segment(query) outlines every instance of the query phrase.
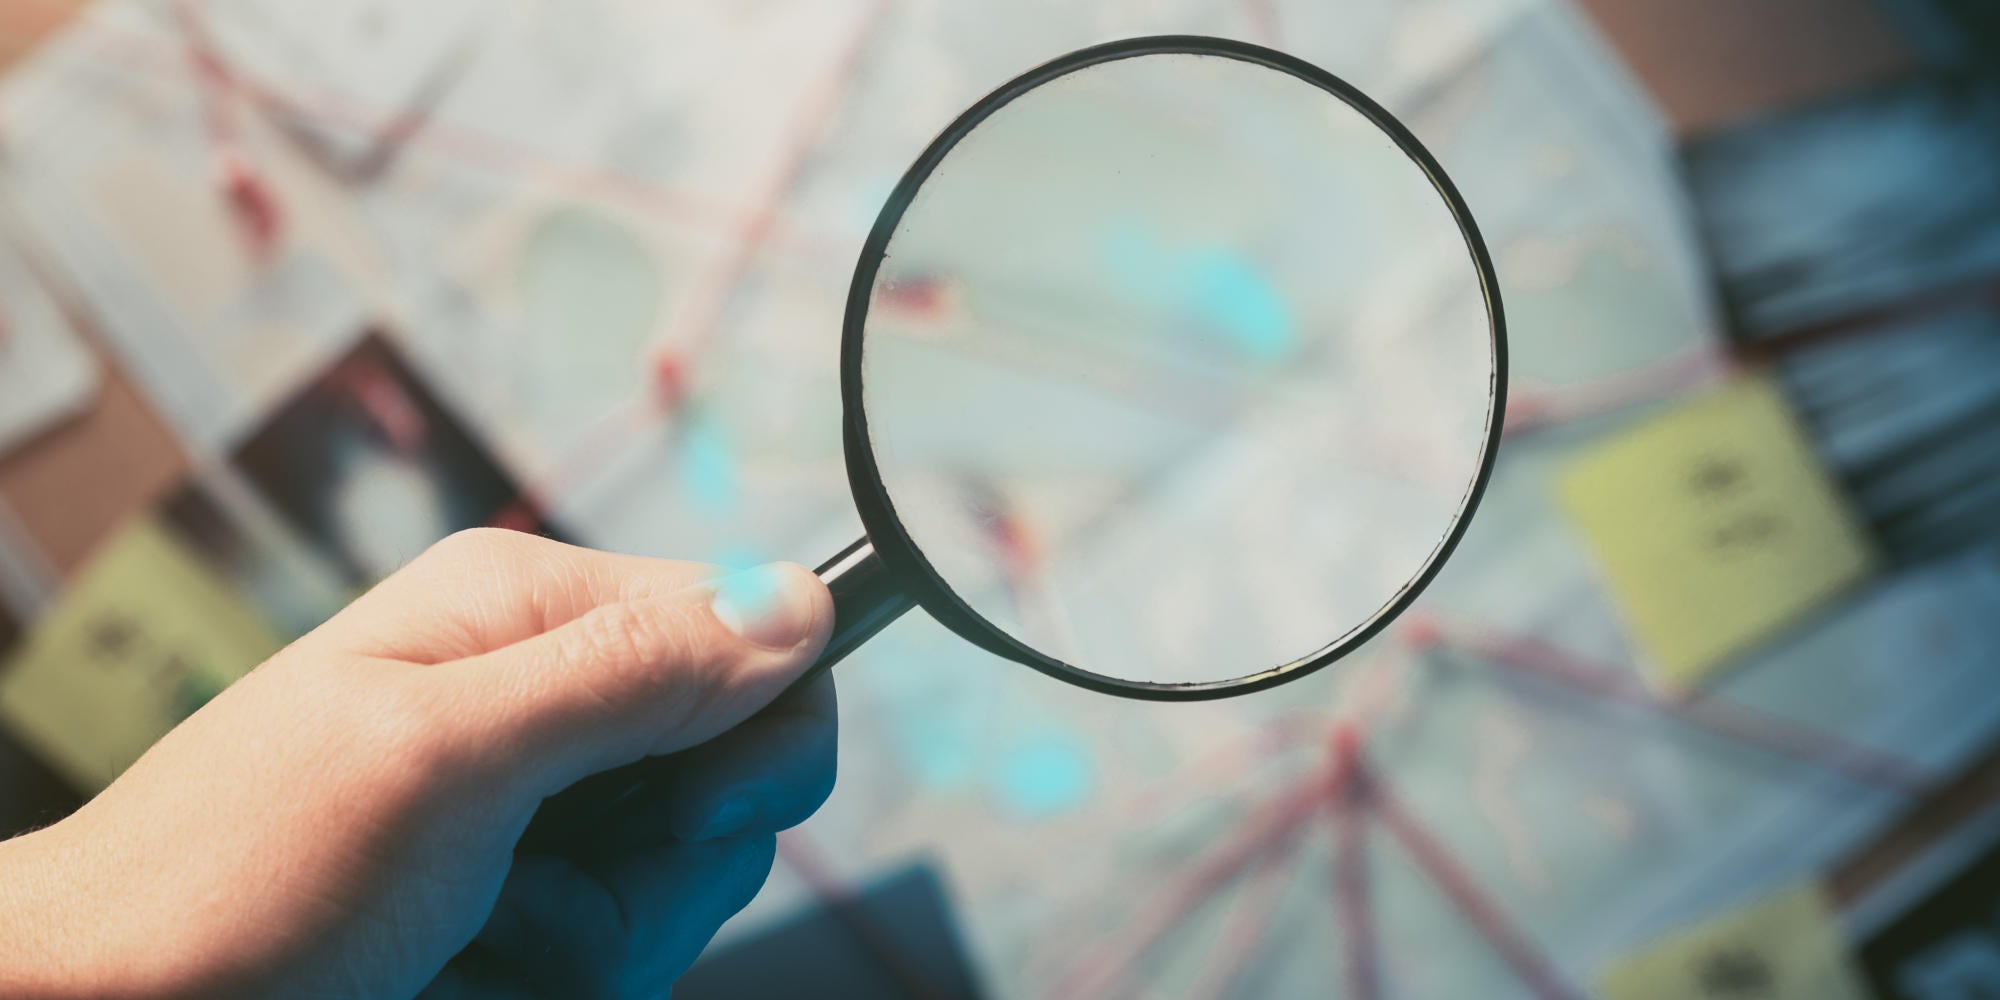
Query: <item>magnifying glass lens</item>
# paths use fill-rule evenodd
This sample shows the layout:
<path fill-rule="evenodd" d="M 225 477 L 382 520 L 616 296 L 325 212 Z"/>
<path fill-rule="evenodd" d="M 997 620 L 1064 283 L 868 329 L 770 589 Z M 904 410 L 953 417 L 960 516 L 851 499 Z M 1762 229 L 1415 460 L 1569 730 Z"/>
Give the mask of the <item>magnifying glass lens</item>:
<path fill-rule="evenodd" d="M 1496 341 L 1469 241 L 1428 172 L 1362 111 L 1311 80 L 1256 62 L 1210 54 L 1161 51 L 1087 65 L 1016 94 L 947 147 L 896 221 L 868 299 L 860 366 L 867 443 L 889 505 L 924 562 L 969 614 L 1021 644 L 1084 673 L 1150 684 L 1209 683 L 1299 665 L 1360 636 L 1429 576 L 1466 513 L 1495 428 Z"/>

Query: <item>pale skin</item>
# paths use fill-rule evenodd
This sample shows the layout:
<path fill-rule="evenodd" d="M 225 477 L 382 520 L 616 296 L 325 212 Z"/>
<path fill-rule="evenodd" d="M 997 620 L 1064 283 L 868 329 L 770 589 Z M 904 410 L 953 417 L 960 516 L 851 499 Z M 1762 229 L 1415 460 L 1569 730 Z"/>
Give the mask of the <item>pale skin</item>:
<path fill-rule="evenodd" d="M 776 565 L 725 579 L 711 566 L 594 552 L 518 533 L 481 529 L 444 540 L 209 703 L 69 819 L 0 844 L 0 996 L 16 998 L 295 997 L 663 997 L 722 923 L 755 896 L 772 864 L 775 833 L 812 813 L 833 787 L 835 729 L 831 686 L 823 678 L 786 693 L 823 647 L 834 616 L 828 591 L 804 568 Z M 668 779 L 573 850 L 516 851 L 522 833 L 544 798 L 596 772 L 666 754 Z"/>

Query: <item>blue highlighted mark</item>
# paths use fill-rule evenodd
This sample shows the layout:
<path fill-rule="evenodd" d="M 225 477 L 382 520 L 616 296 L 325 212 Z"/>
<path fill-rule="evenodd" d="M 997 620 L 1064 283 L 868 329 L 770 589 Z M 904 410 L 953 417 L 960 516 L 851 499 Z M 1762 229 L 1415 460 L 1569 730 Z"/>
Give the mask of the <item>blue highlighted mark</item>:
<path fill-rule="evenodd" d="M 1092 784 L 1092 764 L 1084 748 L 1072 737 L 1051 735 L 1014 746 L 1004 757 L 999 772 L 999 789 L 1009 810 L 1028 818 L 1043 818 L 1067 811 L 1081 804 L 1089 794 Z"/>
<path fill-rule="evenodd" d="M 1256 360 L 1270 362 L 1284 359 L 1296 346 L 1296 325 L 1286 299 L 1264 270 L 1243 252 L 1218 247 L 1187 249 L 1166 246 L 1146 225 L 1130 222 L 1108 228 L 1102 245 L 1108 270 L 1130 295 L 1165 310 L 1183 314 L 1198 328 L 1219 331 L 1235 349 Z"/>
<path fill-rule="evenodd" d="M 740 493 L 736 455 L 720 425 L 703 415 L 690 410 L 681 435 L 679 461 L 680 478 L 689 495 L 703 512 L 718 515 L 732 513 L 738 505 Z"/>
<path fill-rule="evenodd" d="M 1290 353 L 1295 342 L 1292 318 L 1280 294 L 1263 272 L 1239 254 L 1225 251 L 1212 251 L 1188 261 L 1188 286 L 1195 299 L 1195 310 L 1202 320 L 1223 330 L 1245 353 L 1262 361 L 1279 361 Z"/>

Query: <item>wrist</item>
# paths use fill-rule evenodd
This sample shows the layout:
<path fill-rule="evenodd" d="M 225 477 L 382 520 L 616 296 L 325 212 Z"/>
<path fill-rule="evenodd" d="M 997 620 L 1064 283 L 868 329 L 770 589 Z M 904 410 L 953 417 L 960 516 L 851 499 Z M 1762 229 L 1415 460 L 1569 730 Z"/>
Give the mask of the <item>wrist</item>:
<path fill-rule="evenodd" d="M 96 984 L 85 981 L 73 955 L 65 954 L 64 903 L 52 882 L 60 881 L 52 860 L 53 826 L 0 842 L 0 996 L 55 999 L 88 996 Z"/>
<path fill-rule="evenodd" d="M 121 916 L 130 909 L 92 889 L 95 881 L 78 869 L 79 853 L 71 843 L 64 822 L 0 842 L 0 996 L 25 1000 L 71 1000 L 75 998 L 159 997 L 177 995 L 171 982 L 147 970 L 159 971 L 156 962 L 119 945 Z"/>

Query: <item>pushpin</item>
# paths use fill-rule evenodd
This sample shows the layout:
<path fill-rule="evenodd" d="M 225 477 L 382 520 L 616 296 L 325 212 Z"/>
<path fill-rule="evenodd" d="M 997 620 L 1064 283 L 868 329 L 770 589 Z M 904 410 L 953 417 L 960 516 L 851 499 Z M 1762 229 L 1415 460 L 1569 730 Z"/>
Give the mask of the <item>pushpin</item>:
<path fill-rule="evenodd" d="M 936 275 L 920 274 L 887 282 L 878 293 L 881 303 L 898 312 L 933 319 L 943 316 L 955 307 L 957 298 L 954 287 L 947 279 Z"/>
<path fill-rule="evenodd" d="M 654 360 L 652 371 L 654 398 L 661 409 L 668 412 L 678 411 L 685 403 L 688 387 L 688 371 L 678 354 L 669 351 L 660 353 Z"/>
<path fill-rule="evenodd" d="M 235 147 L 225 147 L 217 151 L 217 168 L 224 196 L 240 230 L 247 238 L 254 253 L 260 257 L 268 257 L 276 248 L 280 232 L 280 211 L 276 200 L 260 172 L 250 165 Z"/>

